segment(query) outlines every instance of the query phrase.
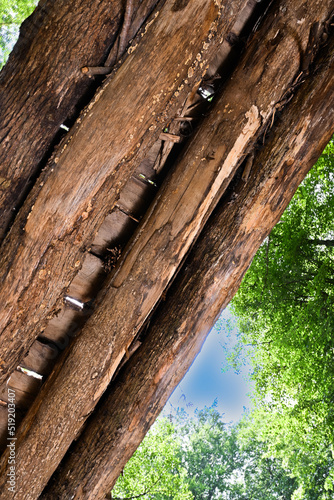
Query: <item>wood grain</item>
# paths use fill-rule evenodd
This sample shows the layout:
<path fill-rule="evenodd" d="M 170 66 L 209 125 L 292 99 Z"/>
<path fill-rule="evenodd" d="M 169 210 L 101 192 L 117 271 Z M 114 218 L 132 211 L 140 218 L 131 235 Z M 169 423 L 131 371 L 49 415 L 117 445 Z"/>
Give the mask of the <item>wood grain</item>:
<path fill-rule="evenodd" d="M 262 32 L 254 39 L 233 78 L 214 107 L 210 116 L 205 119 L 162 188 L 96 303 L 96 312 L 88 321 L 83 330 L 45 385 L 23 424 L 18 436 L 17 462 L 21 472 L 18 482 L 19 488 L 34 498 L 39 495 L 48 477 L 55 468 L 107 387 L 124 354 L 198 235 L 218 200 L 233 177 L 238 167 L 271 122 L 276 103 L 282 100 L 294 80 L 299 68 L 298 49 L 293 38 L 283 36 L 273 49 L 270 41 L 275 38 L 278 28 L 279 17 L 275 9 L 268 18 Z M 325 19 L 330 9 L 330 2 L 312 5 L 302 13 L 309 22 L 299 23 L 298 11 L 283 2 L 277 8 L 284 6 L 286 26 L 297 30 L 302 46 L 306 47 L 311 23 L 315 16 Z M 268 216 L 283 197 L 279 196 L 278 201 L 265 204 L 263 199 L 245 219 L 243 229 L 254 233 L 258 243 L 261 239 L 258 224 Z M 305 145 L 310 118 L 304 114 L 301 118 L 301 128 L 291 145 L 291 155 L 296 155 Z M 44 470 L 40 471 L 35 460 L 27 463 L 26 457 L 34 455 L 38 442 L 38 464 L 43 460 Z M 155 383 L 168 371 L 171 359 L 166 359 L 164 368 L 158 373 Z M 270 179 L 274 194 L 283 179 Z M 213 300 L 216 294 L 215 283 L 211 283 L 209 289 Z M 138 413 L 130 427 L 133 431 L 141 417 Z M 285 56 L 296 52 L 296 59 L 293 63 Z M 263 204 L 265 208 L 259 218 L 257 214 Z M 5 468 L 5 455 L 1 463 Z M 11 498 L 8 494 L 0 498 Z"/>
<path fill-rule="evenodd" d="M 15 390 L 15 402 L 17 410 L 24 410 L 30 407 L 41 387 L 42 381 L 19 371 L 15 371 L 11 376 L 7 384 L 3 384 L 0 387 L 0 399 L 8 403 L 8 387 Z"/>
<path fill-rule="evenodd" d="M 80 68 L 89 62 L 97 64 L 103 61 L 116 36 L 121 23 L 122 7 L 122 0 L 102 1 L 93 1 L 89 7 L 78 0 L 69 3 L 64 0 L 53 1 L 48 0 L 40 3 L 30 18 L 26 20 L 21 28 L 20 37 L 0 75 L 1 114 L 0 139 L 0 176 L 7 184 L 2 181 L 0 195 L 0 209 L 2 215 L 0 225 L 0 239 L 2 240 L 16 210 L 31 186 L 31 178 L 38 172 L 39 164 L 50 148 L 55 137 L 60 131 L 59 127 L 64 121 L 73 119 L 79 102 L 92 87 L 93 82 L 81 74 Z M 68 46 L 73 46 L 73 50 L 68 50 Z"/>
<path fill-rule="evenodd" d="M 46 328 L 46 323 L 61 307 L 69 285 L 80 267 L 76 267 L 77 262 L 82 262 L 100 226 L 117 201 L 122 187 L 131 176 L 154 143 L 164 122 L 176 114 L 180 101 L 184 102 L 187 92 L 202 72 L 217 40 L 204 46 L 210 31 L 219 22 L 223 32 L 234 19 L 225 19 L 212 0 L 198 1 L 189 4 L 181 13 L 171 13 L 171 2 L 167 2 L 148 28 L 137 47 L 115 74 L 111 76 L 73 128 L 69 138 L 54 155 L 48 168 L 43 174 L 24 206 L 4 244 L 0 265 L 0 294 L 7 299 L 0 313 L 2 355 L 0 366 L 0 380 L 4 381 L 20 362 L 34 340 Z M 130 105 L 124 105 L 124 93 Z M 187 76 L 191 67 L 192 77 Z M 173 44 L 180 48 L 174 51 Z M 147 78 L 147 67 L 151 76 Z M 231 7 L 228 3 L 225 13 Z M 196 60 L 200 53 L 201 61 Z"/>
<path fill-rule="evenodd" d="M 74 0 L 69 3 L 65 0 L 45 0 L 40 2 L 33 14 L 22 25 L 19 39 L 7 63 L 0 73 L 0 105 L 1 109 L 0 128 L 0 209 L 2 215 L 0 222 L 0 242 L 8 229 L 18 208 L 31 188 L 35 177 L 43 166 L 55 142 L 59 141 L 61 133 L 60 125 L 64 123 L 70 126 L 83 104 L 89 98 L 96 87 L 96 83 L 82 74 L 81 68 L 86 65 L 94 66 L 103 64 L 122 24 L 123 0 L 94 0 L 88 5 L 79 0 Z M 144 0 L 141 4 L 141 17 L 136 18 L 132 32 L 132 38 L 143 24 L 153 7 L 157 4 L 157 0 Z"/>
<path fill-rule="evenodd" d="M 281 115 L 279 122 L 275 125 L 261 151 L 257 151 L 251 174 L 246 185 L 240 177 L 234 184 L 234 190 L 222 200 L 204 228 L 168 293 L 150 322 L 148 332 L 143 344 L 129 361 L 120 375 L 108 389 L 77 442 L 73 444 L 41 496 L 42 500 L 71 497 L 80 490 L 82 499 L 102 499 L 113 486 L 121 471 L 162 409 L 170 394 L 185 374 L 220 312 L 231 300 L 258 247 L 280 217 L 299 183 L 321 153 L 334 131 L 334 77 L 331 69 L 334 63 L 334 42 L 330 47 L 322 50 L 322 56 L 317 62 L 317 68 Z"/>
<path fill-rule="evenodd" d="M 47 344 L 36 340 L 33 344 L 30 350 L 28 355 L 23 359 L 21 363 L 21 367 L 31 370 L 35 372 L 44 376 L 48 375 L 52 370 L 56 356 L 57 358 L 58 350 L 52 343 Z"/>

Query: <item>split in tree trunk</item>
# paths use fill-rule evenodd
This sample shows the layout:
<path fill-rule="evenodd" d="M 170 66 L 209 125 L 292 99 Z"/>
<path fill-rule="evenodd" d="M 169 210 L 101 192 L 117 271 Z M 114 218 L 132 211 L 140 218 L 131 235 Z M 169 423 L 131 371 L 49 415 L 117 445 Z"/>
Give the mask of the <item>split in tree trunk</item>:
<path fill-rule="evenodd" d="M 281 2 L 286 12 L 284 26 L 277 25 L 279 18 L 273 12 L 269 15 L 262 32 L 249 48 L 231 82 L 226 87 L 222 98 L 217 101 L 212 114 L 201 125 L 152 207 L 97 303 L 97 309 L 80 336 L 51 377 L 24 423 L 18 436 L 17 465 L 21 472 L 18 485 L 22 491 L 29 491 L 33 499 L 40 493 L 49 475 L 54 469 L 107 386 L 125 351 L 162 293 L 226 187 L 247 154 L 251 153 L 257 138 L 266 138 L 278 109 L 282 110 L 300 82 L 300 46 L 307 52 L 311 25 L 315 15 L 325 21 L 328 16 L 329 5 L 322 3 L 322 12 L 317 5 L 316 15 L 311 8 L 302 15 L 308 16 L 308 23 L 300 24 L 296 13 L 289 10 L 289 6 Z M 286 159 L 280 176 L 269 179 L 267 187 L 271 188 L 274 198 L 268 201 L 264 195 L 256 200 L 254 211 L 248 209 L 242 228 L 245 233 L 250 232 L 259 246 L 263 236 L 257 225 L 262 221 L 264 234 L 271 228 L 274 214 L 279 212 L 287 194 L 284 176 L 307 143 L 307 135 L 311 118 L 305 110 L 296 135 L 291 138 L 290 157 Z M 295 44 L 295 37 L 284 36 L 284 30 L 292 27 L 298 34 L 301 46 Z M 26 461 L 37 442 L 39 446 L 35 461 Z M 46 466 L 37 478 L 37 459 Z M 293 65 L 285 56 L 296 51 L 296 59 Z M 210 310 L 203 324 L 209 323 L 212 314 L 216 317 L 217 311 Z M 213 300 L 217 293 L 212 283 L 208 288 Z M 248 256 L 252 251 L 251 238 L 247 238 L 250 246 L 243 249 Z M 235 261 L 229 257 L 230 265 L 238 267 L 238 253 Z M 229 294 L 233 289 L 233 281 L 230 274 Z M 298 183 L 298 177 L 295 170 L 291 177 Z M 285 193 L 278 188 L 283 183 Z M 167 359 L 166 370 L 172 361 Z M 283 36 L 276 39 L 281 29 Z M 64 421 L 64 414 L 71 416 Z M 164 375 L 162 370 L 157 380 Z M 50 433 L 45 436 L 46 427 Z M 303 74 L 306 79 L 306 69 Z"/>

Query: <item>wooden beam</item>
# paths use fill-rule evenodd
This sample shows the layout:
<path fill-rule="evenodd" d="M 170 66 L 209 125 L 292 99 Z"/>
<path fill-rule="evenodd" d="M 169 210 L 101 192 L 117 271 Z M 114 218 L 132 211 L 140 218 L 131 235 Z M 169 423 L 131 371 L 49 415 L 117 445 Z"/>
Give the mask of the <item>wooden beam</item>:
<path fill-rule="evenodd" d="M 60 127 L 64 124 L 71 127 L 82 101 L 86 101 L 96 87 L 96 83 L 81 72 L 82 66 L 103 64 L 122 24 L 124 5 L 123 0 L 93 0 L 88 6 L 80 0 L 67 1 L 63 0 L 47 0 L 39 4 L 33 13 L 22 25 L 19 39 L 0 75 L 1 116 L 0 129 L 0 210 L 1 214 L 0 227 L 0 240 L 1 242 L 16 213 L 33 184 L 34 178 L 42 167 L 54 144 L 64 133 Z M 157 0 L 144 0 L 132 23 L 131 39 L 135 35 L 153 8 L 157 4 Z"/>
<path fill-rule="evenodd" d="M 102 395 L 125 353 L 197 236 L 224 190 L 259 137 L 265 137 L 271 125 L 279 102 L 281 110 L 292 87 L 295 91 L 296 78 L 300 76 L 300 52 L 294 38 L 286 35 L 291 29 L 297 31 L 301 46 L 306 51 L 314 18 L 325 23 L 329 15 L 330 2 L 303 7 L 304 22 L 300 23 L 298 9 L 282 1 L 271 12 L 261 31 L 250 46 L 233 78 L 214 107 L 211 115 L 204 120 L 200 129 L 194 136 L 160 192 L 96 303 L 96 311 L 46 383 L 18 433 L 16 463 L 20 473 L 17 477 L 17 489 L 30 492 L 33 499 L 40 494 L 46 482 Z M 305 145 L 309 117 L 304 114 L 301 120 L 301 130 L 291 147 L 291 153 L 296 155 Z M 251 217 L 246 220 L 248 229 L 260 240 L 260 232 L 255 227 L 257 220 Z M 6 477 L 6 454 L 1 461 L 2 477 Z M 278 14 L 284 7 L 285 23 L 281 26 Z M 217 292 L 212 283 L 209 288 L 213 298 Z M 287 60 L 287 53 L 297 56 L 295 60 Z M 281 180 L 273 179 L 275 189 Z M 266 208 L 266 213 L 271 214 L 270 204 Z M 165 374 L 162 369 L 156 381 Z M 1 498 L 12 498 L 6 492 Z M 167 358 L 165 366 L 167 371 L 170 362 Z M 261 209 L 261 203 L 256 205 L 256 211 Z M 283 35 L 276 39 L 281 29 Z M 44 465 L 42 471 L 39 465 L 42 461 Z M 238 263 L 231 260 L 232 266 Z"/>
<path fill-rule="evenodd" d="M 313 165 L 334 132 L 334 76 L 332 70 L 334 62 L 334 39 L 331 46 L 323 49 L 321 58 L 317 59 L 314 70 L 289 104 L 271 131 L 261 151 L 256 153 L 250 175 L 246 184 L 241 178 L 241 172 L 233 183 L 233 189 L 222 200 L 205 227 L 168 293 L 151 320 L 142 345 L 128 362 L 121 373 L 108 389 L 78 440 L 72 446 L 40 497 L 41 500 L 51 500 L 58 498 L 103 499 L 113 486 L 121 471 L 162 409 L 170 394 L 185 374 L 220 312 L 231 300 L 258 247 L 281 216 L 299 183 Z"/>
<path fill-rule="evenodd" d="M 3 245 L 0 266 L 0 294 L 7 299 L 0 313 L 0 323 L 2 354 L 0 364 L 0 382 L 5 380 L 20 362 L 39 333 L 45 329 L 46 324 L 61 308 L 68 287 L 81 265 L 98 229 L 119 198 L 121 189 L 147 154 L 167 122 L 171 121 L 184 102 L 195 81 L 200 79 L 215 49 L 221 42 L 221 37 L 229 30 L 238 14 L 238 6 L 246 1 L 227 1 L 223 10 L 212 0 L 190 2 L 181 9 L 173 9 L 174 1 L 168 0 L 162 9 L 154 15 L 139 43 L 128 52 L 131 52 L 115 74 L 110 77 L 72 129 L 69 138 L 56 151 L 23 207 Z"/>

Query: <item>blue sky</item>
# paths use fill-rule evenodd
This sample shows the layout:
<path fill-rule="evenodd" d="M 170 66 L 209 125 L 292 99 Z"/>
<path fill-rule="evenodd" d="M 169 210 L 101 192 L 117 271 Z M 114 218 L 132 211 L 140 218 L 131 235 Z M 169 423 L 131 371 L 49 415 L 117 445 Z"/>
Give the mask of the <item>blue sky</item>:
<path fill-rule="evenodd" d="M 184 378 L 174 391 L 166 405 L 165 411 L 171 411 L 171 405 L 175 408 L 184 408 L 190 415 L 197 408 L 201 409 L 212 404 L 217 398 L 217 409 L 223 416 L 225 423 L 238 421 L 241 417 L 245 407 L 249 409 L 251 405 L 251 400 L 247 395 L 251 390 L 251 384 L 249 380 L 250 367 L 246 365 L 242 367 L 240 374 L 235 374 L 234 370 L 230 369 L 225 373 L 221 370 L 225 364 L 225 353 L 223 346 L 228 337 L 234 339 L 238 331 L 233 324 L 235 320 L 227 308 L 220 316 L 220 327 L 214 327 L 209 334 L 199 354 L 191 366 Z M 232 329 L 228 326 L 232 323 Z"/>

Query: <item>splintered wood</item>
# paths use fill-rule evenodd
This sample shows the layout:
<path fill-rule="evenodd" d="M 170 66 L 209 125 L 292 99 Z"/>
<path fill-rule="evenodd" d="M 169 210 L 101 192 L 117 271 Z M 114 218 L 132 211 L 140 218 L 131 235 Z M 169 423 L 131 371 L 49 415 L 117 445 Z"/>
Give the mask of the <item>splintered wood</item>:
<path fill-rule="evenodd" d="M 56 0 L 47 0 L 36 7 L 34 12 L 21 28 L 21 35 L 7 63 L 1 72 L 0 83 L 2 127 L 0 125 L 0 141 L 2 145 L 0 152 L 0 241 L 3 239 L 12 222 L 13 216 L 31 187 L 31 179 L 37 175 L 50 149 L 61 132 L 61 127 L 64 123 L 71 126 L 83 99 L 94 92 L 96 84 L 81 73 L 80 68 L 86 65 L 102 65 L 105 61 L 106 53 L 113 45 L 123 21 L 124 0 L 90 0 L 89 7 L 80 0 Z M 125 43 L 135 37 L 159 0 L 142 0 L 134 15 Z M 48 50 L 45 50 L 45 40 L 48 40 Z"/>
<path fill-rule="evenodd" d="M 322 69 L 308 81 L 307 86 L 300 90 L 263 148 L 256 154 L 252 174 L 246 184 L 242 179 L 235 182 L 235 190 L 222 200 L 200 235 L 197 242 L 166 296 L 163 307 L 159 307 L 149 325 L 143 344 L 130 360 L 120 375 L 109 388 L 97 410 L 88 422 L 79 440 L 72 446 L 41 496 L 41 500 L 51 500 L 80 492 L 82 499 L 103 499 L 105 492 L 110 491 L 124 466 L 141 441 L 147 429 L 159 414 L 169 395 L 188 369 L 222 308 L 226 306 L 237 289 L 244 273 L 247 269 L 256 250 L 281 215 L 302 178 L 313 165 L 334 131 L 334 117 L 333 98 L 334 76 L 331 68 L 334 62 L 334 45 L 332 42 L 330 57 L 325 56 L 318 61 Z M 322 116 L 326 116 L 327 129 L 319 128 Z M 71 477 L 70 482 L 63 481 L 64 477 Z"/>
<path fill-rule="evenodd" d="M 248 44 L 233 74 L 204 117 L 187 116 L 184 122 L 199 125 L 182 148 L 179 144 L 180 116 L 196 98 L 192 95 L 205 90 L 202 76 L 216 78 L 216 71 L 229 56 L 257 3 L 253 0 L 216 2 L 211 0 L 186 2 L 166 0 L 152 16 L 142 37 L 134 42 L 123 62 L 104 84 L 73 127 L 69 137 L 56 151 L 21 209 L 3 246 L 0 273 L 0 292 L 8 304 L 0 311 L 2 352 L 0 366 L 0 444 L 4 442 L 8 389 L 15 390 L 20 417 L 34 401 L 16 434 L 16 493 L 6 489 L 8 449 L 0 459 L 0 499 L 26 500 L 63 498 L 102 499 L 150 426 L 168 395 L 188 367 L 222 307 L 231 299 L 258 246 L 278 219 L 289 199 L 334 130 L 333 93 L 333 45 L 325 44 L 332 8 L 330 0 L 290 3 L 285 0 L 258 6 L 264 18 Z M 159 175 L 171 148 L 175 158 L 166 177 Z M 125 22 L 127 37 L 132 29 L 127 20 L 133 15 L 128 3 Z M 43 384 L 36 374 L 49 379 Z M 206 78 L 206 86 L 215 87 Z M 320 119 L 326 115 L 326 127 Z"/>
<path fill-rule="evenodd" d="M 153 19 L 137 47 L 100 90 L 71 130 L 68 140 L 56 151 L 17 218 L 8 236 L 1 259 L 0 276 L 0 292 L 7 300 L 7 307 L 0 312 L 2 356 L 0 366 L 0 380 L 4 381 L 17 366 L 49 319 L 61 309 L 65 292 L 79 269 L 104 219 L 112 210 L 119 199 L 123 186 L 127 183 L 156 141 L 166 121 L 171 121 L 196 79 L 202 74 L 208 58 L 214 49 L 214 44 L 205 44 L 213 28 L 219 23 L 222 29 L 228 29 L 232 20 L 225 19 L 210 0 L 190 2 L 180 13 L 171 9 L 172 1 L 168 1 Z M 188 77 L 189 66 L 193 68 L 193 78 Z M 147 79 L 147 66 L 154 77 Z M 124 89 L 129 105 L 124 107 Z M 155 51 L 159 39 L 159 55 Z M 172 44 L 178 45 L 179 50 L 175 51 Z M 135 210 L 139 199 L 133 201 Z M 196 58 L 199 53 L 201 58 L 200 63 Z M 21 336 L 14 335 L 20 329 Z"/>

